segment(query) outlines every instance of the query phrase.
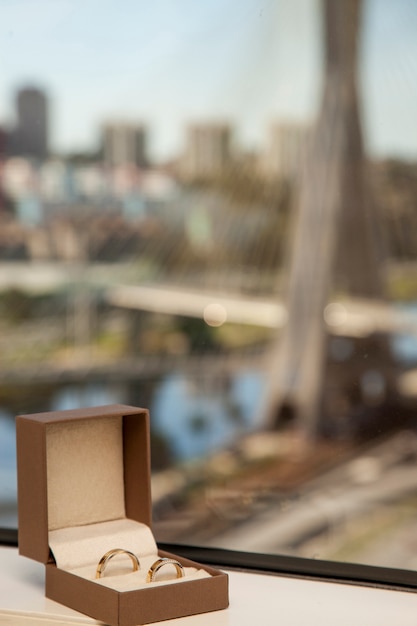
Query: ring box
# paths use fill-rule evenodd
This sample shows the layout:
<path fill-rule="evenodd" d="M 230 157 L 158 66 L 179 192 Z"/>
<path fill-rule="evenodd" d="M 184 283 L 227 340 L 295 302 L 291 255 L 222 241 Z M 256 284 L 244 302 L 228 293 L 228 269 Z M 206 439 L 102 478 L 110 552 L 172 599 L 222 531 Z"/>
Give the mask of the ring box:
<path fill-rule="evenodd" d="M 149 412 L 145 409 L 122 405 L 108 406 L 23 415 L 16 418 L 18 484 L 19 554 L 46 564 L 45 595 L 51 599 L 113 626 L 132 626 L 222 609 L 228 607 L 228 575 L 220 571 L 157 549 L 151 530 L 151 500 Z M 114 575 L 110 564 L 104 576 L 97 580 L 95 575 L 98 562 L 106 551 L 118 548 L 135 552 L 140 560 L 140 571 Z M 186 576 L 179 578 L 146 583 L 146 571 L 155 560 L 164 556 L 180 561 Z M 169 565 L 163 568 L 169 574 Z"/>

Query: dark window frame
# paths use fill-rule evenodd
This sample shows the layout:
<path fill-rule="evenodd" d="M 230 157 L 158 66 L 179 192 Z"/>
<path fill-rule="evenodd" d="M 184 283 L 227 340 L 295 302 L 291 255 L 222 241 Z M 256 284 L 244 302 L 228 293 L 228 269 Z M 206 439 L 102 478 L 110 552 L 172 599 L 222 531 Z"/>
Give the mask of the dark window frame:
<path fill-rule="evenodd" d="M 225 569 L 254 572 L 271 575 L 288 576 L 321 581 L 384 588 L 401 591 L 417 592 L 417 573 L 414 571 L 358 564 L 288 556 L 263 554 L 167 543 L 159 543 L 160 549 L 167 551 L 192 560 Z M 0 528 L 0 546 L 18 547 L 18 529 Z"/>

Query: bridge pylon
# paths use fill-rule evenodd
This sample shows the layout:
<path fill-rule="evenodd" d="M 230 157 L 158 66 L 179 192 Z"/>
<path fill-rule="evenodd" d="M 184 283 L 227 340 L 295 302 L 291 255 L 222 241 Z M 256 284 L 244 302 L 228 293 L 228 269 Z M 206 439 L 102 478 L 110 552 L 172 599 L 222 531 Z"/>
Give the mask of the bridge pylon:
<path fill-rule="evenodd" d="M 270 424 L 274 424 L 289 411 L 293 413 L 302 432 L 312 439 L 317 435 L 320 426 L 329 337 L 323 313 L 334 290 L 352 297 L 384 299 L 385 291 L 382 269 L 383 249 L 376 229 L 377 221 L 367 178 L 367 164 L 364 151 L 358 102 L 357 68 L 357 55 L 361 8 L 360 0 L 345 2 L 325 0 L 321 4 L 324 21 L 325 45 L 324 86 L 320 111 L 306 149 L 304 164 L 301 170 L 294 216 L 286 298 L 288 315 L 287 321 L 272 352 L 265 415 Z"/>

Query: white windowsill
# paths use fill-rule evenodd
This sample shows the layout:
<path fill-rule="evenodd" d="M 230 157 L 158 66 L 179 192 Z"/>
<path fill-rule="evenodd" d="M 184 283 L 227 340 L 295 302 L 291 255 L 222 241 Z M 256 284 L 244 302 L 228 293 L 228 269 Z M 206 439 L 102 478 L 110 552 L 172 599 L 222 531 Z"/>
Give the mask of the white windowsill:
<path fill-rule="evenodd" d="M 163 622 L 164 626 L 252 626 L 256 624 L 263 626 L 336 626 L 351 626 L 356 623 L 365 626 L 417 626 L 417 594 L 390 590 L 305 580 L 301 579 L 233 571 L 229 572 L 230 580 L 230 607 L 226 610 Z M 44 569 L 42 565 L 19 556 L 15 548 L 0 547 L 0 626 L 46 626 L 59 623 L 65 626 L 100 623 L 44 597 Z"/>

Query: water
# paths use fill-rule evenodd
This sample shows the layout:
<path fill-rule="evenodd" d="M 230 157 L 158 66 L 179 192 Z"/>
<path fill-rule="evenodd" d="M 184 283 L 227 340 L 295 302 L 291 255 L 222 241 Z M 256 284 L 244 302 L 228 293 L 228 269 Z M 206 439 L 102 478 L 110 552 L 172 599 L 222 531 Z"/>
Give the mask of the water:
<path fill-rule="evenodd" d="M 198 457 L 203 457 L 211 452 L 232 445 L 237 437 L 262 425 L 257 421 L 261 417 L 258 410 L 264 391 L 262 374 L 256 370 L 239 374 L 227 381 L 202 379 L 197 376 L 192 380 L 179 374 L 173 374 L 161 380 L 156 386 L 149 405 L 152 431 L 162 436 L 168 445 L 175 463 Z M 0 526 L 16 526 L 16 469 L 14 417 L 0 408 Z M 129 403 L 126 385 L 92 384 L 67 386 L 57 390 L 51 399 L 50 410 L 60 410 L 117 403 Z M 400 362 L 409 367 L 417 364 L 417 338 L 413 336 L 399 335 L 392 339 L 393 353 Z M 417 313 L 417 304 L 410 308 Z"/>
<path fill-rule="evenodd" d="M 15 527 L 17 523 L 16 505 L 17 495 L 16 464 L 15 430 L 13 419 L 5 412 L 0 410 L 0 527 Z"/>
<path fill-rule="evenodd" d="M 209 385 L 205 387 L 202 380 L 200 384 L 178 375 L 173 375 L 166 378 L 156 392 L 150 409 L 151 413 L 152 428 L 166 438 L 177 461 L 204 456 L 211 452 L 231 445 L 239 434 L 252 430 L 256 425 L 257 408 L 262 394 L 262 380 L 260 374 L 250 372 L 235 377 L 226 388 L 213 390 Z"/>
<path fill-rule="evenodd" d="M 257 407 L 262 395 L 262 379 L 260 374 L 254 371 L 238 375 L 229 381 L 227 385 L 222 385 L 197 378 L 192 380 L 181 375 L 172 375 L 165 378 L 156 386 L 149 408 L 151 416 L 151 429 L 165 439 L 176 463 L 192 458 L 205 456 L 211 452 L 228 446 L 241 434 L 256 428 Z M 16 499 L 17 495 L 16 476 L 15 432 L 13 416 L 4 411 L 0 411 L 0 526 L 16 527 Z M 50 410 L 60 410 L 117 403 L 126 403 L 127 391 L 125 385 L 93 384 L 67 386 L 57 390 L 51 401 Z"/>
<path fill-rule="evenodd" d="M 406 366 L 413 366 L 417 364 L 417 335 L 413 334 L 397 334 L 392 337 L 391 343 L 393 354 L 398 360 Z M 400 311 L 408 314 L 412 314 L 417 321 L 417 302 L 411 302 L 413 303 L 402 304 L 398 304 L 396 308 Z"/>

